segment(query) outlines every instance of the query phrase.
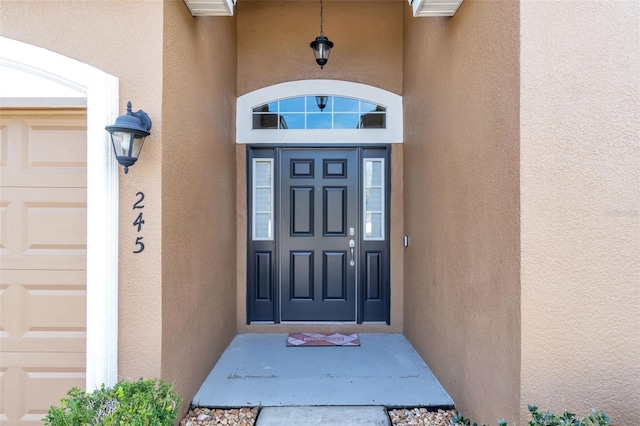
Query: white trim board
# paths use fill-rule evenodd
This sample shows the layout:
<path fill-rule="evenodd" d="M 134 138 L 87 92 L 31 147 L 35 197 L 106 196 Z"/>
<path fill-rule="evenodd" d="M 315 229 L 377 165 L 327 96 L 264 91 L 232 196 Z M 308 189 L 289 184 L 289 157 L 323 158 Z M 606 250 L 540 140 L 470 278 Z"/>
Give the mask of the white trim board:
<path fill-rule="evenodd" d="M 363 144 L 382 143 L 386 144 L 403 142 L 403 118 L 402 97 L 391 92 L 369 85 L 338 80 L 303 80 L 281 83 L 256 90 L 241 96 L 237 98 L 236 121 L 236 144 L 279 144 L 338 143 Z M 252 118 L 253 108 L 274 100 L 300 96 L 314 96 L 317 95 L 340 96 L 362 99 L 387 107 L 387 129 L 309 130 L 299 130 L 253 129 Z"/>
<path fill-rule="evenodd" d="M 86 108 L 87 104 L 86 97 L 48 97 L 44 98 L 34 97 L 0 97 L 0 107 L 20 108 L 24 107 L 29 108 L 37 107 L 48 108 Z"/>
<path fill-rule="evenodd" d="M 449 17 L 454 16 L 464 0 L 408 0 L 409 4 L 411 5 L 414 17 Z"/>
<path fill-rule="evenodd" d="M 234 11 L 235 0 L 184 0 L 192 15 L 193 16 L 232 16 Z"/>
<path fill-rule="evenodd" d="M 49 84 L 43 85 L 32 106 L 43 106 L 40 101 L 44 98 L 60 98 L 61 92 L 70 97 L 86 96 L 87 116 L 87 327 L 86 386 L 87 392 L 97 388 L 103 383 L 108 386 L 117 383 L 117 363 L 118 309 L 117 304 L 118 280 L 118 169 L 107 133 L 104 129 L 105 125 L 113 123 L 118 113 L 118 79 L 96 68 L 48 50 L 0 36 L 0 68 L 4 68 L 13 75 L 20 75 L 24 78 L 12 80 L 13 91 L 10 96 L 33 97 L 28 83 L 36 80 L 46 80 Z"/>

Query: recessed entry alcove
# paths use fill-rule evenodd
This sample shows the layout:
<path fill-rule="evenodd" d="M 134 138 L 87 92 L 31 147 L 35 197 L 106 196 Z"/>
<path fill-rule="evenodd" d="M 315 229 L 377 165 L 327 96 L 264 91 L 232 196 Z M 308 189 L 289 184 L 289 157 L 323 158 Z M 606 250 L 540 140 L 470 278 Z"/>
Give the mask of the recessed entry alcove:
<path fill-rule="evenodd" d="M 239 237 L 246 241 L 246 280 L 239 279 L 239 289 L 245 290 L 246 313 L 240 316 L 245 324 L 331 323 L 391 325 L 392 304 L 391 264 L 394 253 L 389 238 L 397 218 L 391 218 L 391 204 L 401 202 L 391 196 L 393 162 L 401 162 L 401 157 L 391 155 L 395 145 L 401 153 L 402 133 L 402 100 L 399 95 L 364 84 L 333 80 L 307 80 L 283 83 L 257 90 L 237 98 L 237 144 L 246 146 L 242 150 L 246 171 L 246 224 L 239 225 Z"/>

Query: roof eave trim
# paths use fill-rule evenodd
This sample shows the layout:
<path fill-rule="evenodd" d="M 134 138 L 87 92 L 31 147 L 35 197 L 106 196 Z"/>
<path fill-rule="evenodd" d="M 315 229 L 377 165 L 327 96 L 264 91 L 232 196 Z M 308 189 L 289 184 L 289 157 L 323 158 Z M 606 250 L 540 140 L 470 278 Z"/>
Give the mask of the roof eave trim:
<path fill-rule="evenodd" d="M 233 16 L 233 12 L 235 3 L 235 0 L 184 0 L 184 1 L 193 16 Z"/>
<path fill-rule="evenodd" d="M 441 16 L 449 17 L 454 15 L 464 0 L 408 0 L 413 10 L 413 16 L 416 17 L 443 17 Z"/>

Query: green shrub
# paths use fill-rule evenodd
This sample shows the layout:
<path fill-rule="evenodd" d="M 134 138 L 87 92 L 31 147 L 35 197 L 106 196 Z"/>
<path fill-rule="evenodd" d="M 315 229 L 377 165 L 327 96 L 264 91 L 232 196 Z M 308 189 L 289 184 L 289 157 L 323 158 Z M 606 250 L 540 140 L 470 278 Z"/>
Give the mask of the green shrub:
<path fill-rule="evenodd" d="M 118 425 L 137 426 L 163 425 L 173 426 L 182 398 L 173 390 L 171 385 L 161 380 L 154 380 L 141 378 L 135 382 L 121 381 L 114 386 L 109 388 L 103 386 L 91 393 L 87 393 L 77 388 L 72 388 L 61 402 L 60 407 L 52 406 L 43 421 L 46 426 L 82 426 L 89 425 L 112 426 Z"/>
<path fill-rule="evenodd" d="M 477 426 L 479 425 L 475 422 L 471 423 L 470 419 L 464 417 L 461 413 L 458 413 L 451 419 L 450 424 L 452 426 Z M 498 420 L 498 422 L 497 422 L 499 426 L 507 426 L 507 423 L 503 420 Z M 488 426 L 484 424 L 483 424 L 482 426 Z"/>
<path fill-rule="evenodd" d="M 605 413 L 594 409 L 592 411 L 588 416 L 581 419 L 576 418 L 576 415 L 565 410 L 561 416 L 548 411 L 544 413 L 539 412 L 537 407 L 529 405 L 528 408 L 532 418 L 528 423 L 529 426 L 608 426 L 610 420 Z"/>
<path fill-rule="evenodd" d="M 528 421 L 528 426 L 605 426 L 609 425 L 610 420 L 605 413 L 595 409 L 587 416 L 579 420 L 575 414 L 564 411 L 562 415 L 555 414 L 549 411 L 541 413 L 536 406 L 529 405 L 528 408 L 532 420 Z M 479 426 L 475 421 L 472 425 L 470 420 L 459 413 L 451 419 L 451 426 Z M 507 426 L 507 422 L 503 420 L 497 420 L 498 426 Z M 482 426 L 487 426 L 483 424 Z"/>

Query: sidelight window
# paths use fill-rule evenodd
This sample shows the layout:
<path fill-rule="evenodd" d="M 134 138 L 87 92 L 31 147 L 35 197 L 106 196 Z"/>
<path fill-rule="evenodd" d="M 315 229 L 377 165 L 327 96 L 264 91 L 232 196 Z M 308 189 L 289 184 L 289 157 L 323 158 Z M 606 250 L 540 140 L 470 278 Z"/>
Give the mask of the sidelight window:
<path fill-rule="evenodd" d="M 253 240 L 273 240 L 274 226 L 274 163 L 273 159 L 265 158 L 253 159 L 252 206 Z"/>
<path fill-rule="evenodd" d="M 385 190 L 384 158 L 365 158 L 363 161 L 363 203 L 364 207 L 363 212 L 364 236 L 364 240 L 384 240 L 385 236 Z"/>

